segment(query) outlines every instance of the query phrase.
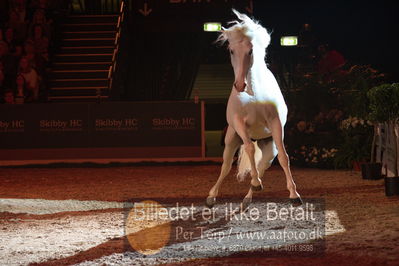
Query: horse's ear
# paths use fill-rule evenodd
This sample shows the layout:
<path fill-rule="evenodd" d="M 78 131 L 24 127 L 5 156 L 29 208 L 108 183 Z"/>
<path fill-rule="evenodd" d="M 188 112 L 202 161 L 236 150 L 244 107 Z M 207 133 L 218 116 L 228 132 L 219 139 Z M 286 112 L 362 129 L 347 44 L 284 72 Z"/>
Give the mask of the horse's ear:
<path fill-rule="evenodd" d="M 244 21 L 244 22 L 248 20 L 251 20 L 246 14 L 238 12 L 237 10 L 233 8 L 232 10 L 233 12 L 237 17 L 239 19 L 242 21 Z"/>

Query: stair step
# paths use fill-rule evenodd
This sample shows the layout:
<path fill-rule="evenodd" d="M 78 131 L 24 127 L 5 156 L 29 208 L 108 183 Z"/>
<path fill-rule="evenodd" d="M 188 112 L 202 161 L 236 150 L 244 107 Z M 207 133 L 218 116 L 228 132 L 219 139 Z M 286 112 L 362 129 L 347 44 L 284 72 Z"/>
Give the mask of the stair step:
<path fill-rule="evenodd" d="M 90 62 L 109 62 L 110 65 L 111 63 L 113 54 L 56 54 L 54 58 L 55 63 L 56 62 Z"/>
<path fill-rule="evenodd" d="M 97 96 L 97 92 L 100 91 L 100 95 L 104 95 L 108 94 L 108 88 L 102 87 L 91 87 L 93 88 L 87 87 L 79 87 L 73 88 L 53 88 L 49 91 L 49 95 L 52 96 Z"/>
<path fill-rule="evenodd" d="M 49 101 L 56 102 L 72 102 L 70 101 L 77 102 L 91 102 L 96 101 L 98 100 L 98 96 L 49 96 L 48 99 Z M 103 95 L 99 97 L 101 100 L 105 100 L 110 96 L 104 95 Z"/>
<path fill-rule="evenodd" d="M 192 99 L 196 92 L 202 99 L 228 99 L 231 92 L 232 85 L 234 81 L 234 73 L 232 68 L 230 64 L 204 64 L 199 67 L 196 79 L 194 83 L 193 90 L 191 96 Z"/>
<path fill-rule="evenodd" d="M 80 31 L 116 31 L 117 27 L 117 23 L 68 23 L 61 25 L 63 31 L 73 32 Z"/>
<path fill-rule="evenodd" d="M 52 87 L 51 90 L 64 90 L 68 91 L 73 90 L 90 90 L 90 91 L 99 89 L 103 90 L 107 90 L 109 88 L 107 87 L 100 87 L 96 86 L 92 87 L 84 87 L 78 86 L 76 87 Z"/>
<path fill-rule="evenodd" d="M 89 91 L 83 90 L 76 90 L 72 91 L 50 91 L 50 97 L 59 96 L 92 96 L 96 97 L 97 95 L 96 90 Z M 102 95 L 101 93 L 100 95 Z"/>
<path fill-rule="evenodd" d="M 53 69 L 56 70 L 108 70 L 111 64 L 111 62 L 82 62 L 78 61 L 76 62 L 57 62 L 53 64 Z"/>
<path fill-rule="evenodd" d="M 67 21 L 70 23 L 77 23 L 75 24 L 82 23 L 117 23 L 118 19 L 118 15 L 72 15 L 67 18 Z"/>
<path fill-rule="evenodd" d="M 94 86 L 103 87 L 108 87 L 108 79 L 96 79 L 92 78 L 94 79 L 58 79 L 50 80 L 50 87 L 73 87 L 77 86 L 84 87 L 96 87 Z"/>
<path fill-rule="evenodd" d="M 61 41 L 64 47 L 65 46 L 72 47 L 93 46 L 110 46 L 114 45 L 115 41 L 115 38 L 78 38 L 76 39 L 64 39 Z"/>
<path fill-rule="evenodd" d="M 100 89 L 102 95 L 101 99 L 108 99 L 109 87 L 108 72 L 111 64 L 115 46 L 115 41 L 118 19 L 118 15 L 72 15 L 67 18 L 65 24 L 61 25 L 62 37 L 61 43 L 62 45 L 54 57 L 52 65 L 52 71 L 49 76 L 49 100 L 57 102 L 74 101 L 97 101 L 99 96 L 96 96 Z"/>
<path fill-rule="evenodd" d="M 77 47 L 61 47 L 60 50 L 60 54 L 112 54 L 114 50 L 114 46 L 79 46 Z"/>
<path fill-rule="evenodd" d="M 80 38 L 114 38 L 116 34 L 116 31 L 76 31 L 72 32 L 63 32 L 63 37 L 67 39 Z"/>
<path fill-rule="evenodd" d="M 50 73 L 50 78 L 53 79 L 73 79 L 102 78 L 108 78 L 108 70 L 55 70 Z"/>

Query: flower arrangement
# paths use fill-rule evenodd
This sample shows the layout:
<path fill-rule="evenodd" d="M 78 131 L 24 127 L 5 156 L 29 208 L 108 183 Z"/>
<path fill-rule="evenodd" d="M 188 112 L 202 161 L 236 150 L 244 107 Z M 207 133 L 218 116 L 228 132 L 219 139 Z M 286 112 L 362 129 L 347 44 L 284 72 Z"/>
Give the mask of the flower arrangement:
<path fill-rule="evenodd" d="M 285 91 L 290 110 L 287 125 L 286 138 L 287 150 L 291 157 L 292 164 L 296 165 L 326 168 L 352 168 L 355 162 L 365 162 L 369 160 L 374 128 L 372 123 L 369 119 L 370 110 L 368 93 L 371 88 L 380 84 L 384 81 L 386 75 L 366 65 L 352 65 L 348 63 L 340 72 L 330 76 L 329 79 L 324 79 L 315 73 L 299 75 L 294 87 Z"/>
<path fill-rule="evenodd" d="M 294 150 L 290 158 L 293 163 L 297 165 L 303 165 L 317 167 L 324 167 L 329 168 L 333 166 L 333 160 L 337 151 L 339 151 L 335 148 L 322 148 L 314 146 L 307 147 L 303 145 L 298 149 Z"/>
<path fill-rule="evenodd" d="M 350 117 L 346 119 L 342 121 L 341 120 L 340 129 L 343 130 L 347 130 L 354 129 L 358 127 L 364 127 L 373 126 L 373 123 L 369 120 L 367 120 L 356 117 L 348 116 Z"/>

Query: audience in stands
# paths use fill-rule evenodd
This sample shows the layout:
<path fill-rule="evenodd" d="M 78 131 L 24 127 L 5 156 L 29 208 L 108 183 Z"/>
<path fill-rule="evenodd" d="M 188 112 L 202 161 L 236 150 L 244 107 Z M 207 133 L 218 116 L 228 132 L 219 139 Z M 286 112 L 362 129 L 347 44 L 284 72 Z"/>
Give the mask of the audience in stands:
<path fill-rule="evenodd" d="M 2 64 L 2 68 L 6 81 L 13 80 L 15 77 L 17 70 L 17 66 L 16 61 L 12 54 L 9 53 L 8 44 L 4 41 L 0 41 L 0 63 Z"/>
<path fill-rule="evenodd" d="M 17 42 L 17 41 L 14 34 L 14 30 L 11 28 L 6 28 L 5 31 L 3 39 L 8 45 L 8 49 L 11 54 L 14 54 L 16 50 Z"/>
<path fill-rule="evenodd" d="M 26 88 L 26 84 L 24 76 L 21 74 L 20 73 L 17 77 L 16 82 L 16 88 L 15 103 L 18 104 L 23 104 L 26 100 L 26 102 L 30 102 L 33 101 L 33 95 L 28 92 Z"/>
<path fill-rule="evenodd" d="M 4 103 L 7 104 L 15 104 L 14 95 L 13 91 L 9 89 L 4 92 Z"/>
<path fill-rule="evenodd" d="M 0 96 L 0 102 L 11 103 L 25 103 L 38 101 L 42 91 L 45 87 L 46 68 L 49 60 L 49 49 L 53 28 L 53 16 L 52 12 L 59 1 L 37 0 L 5 0 L 0 3 Z"/>
<path fill-rule="evenodd" d="M 11 7 L 17 14 L 20 22 L 24 22 L 27 20 L 28 16 L 28 14 L 26 6 L 25 0 L 15 0 L 10 2 L 12 3 Z"/>
<path fill-rule="evenodd" d="M 25 57 L 22 57 L 20 61 L 19 66 L 18 73 L 22 75 L 25 79 L 26 85 L 27 90 L 31 96 L 32 101 L 36 101 L 38 100 L 39 92 L 40 78 L 36 71 L 32 66 L 31 62 Z"/>
<path fill-rule="evenodd" d="M 0 95 L 3 95 L 6 85 L 5 84 L 5 78 L 2 68 L 0 68 Z"/>
<path fill-rule="evenodd" d="M 47 37 L 43 35 L 43 29 L 41 25 L 35 25 L 33 28 L 33 32 L 31 38 L 28 40 L 32 40 L 34 44 L 35 48 L 35 52 L 39 55 L 48 60 L 48 53 L 49 41 Z"/>
<path fill-rule="evenodd" d="M 33 27 L 37 25 L 39 25 L 41 26 L 43 31 L 43 35 L 48 37 L 49 38 L 51 37 L 51 33 L 52 29 L 51 24 L 52 26 L 52 20 L 47 20 L 47 19 L 45 15 L 45 11 L 42 9 L 37 9 L 34 13 L 32 21 L 29 28 L 29 32 L 34 32 Z"/>
<path fill-rule="evenodd" d="M 26 21 L 21 21 L 20 16 L 17 12 L 16 10 L 12 9 L 9 13 L 9 18 L 7 22 L 5 24 L 5 28 L 12 28 L 14 31 L 15 35 L 15 39 L 22 41 L 26 39 L 27 33 L 27 26 Z"/>
<path fill-rule="evenodd" d="M 24 45 L 24 54 L 23 54 L 29 61 L 32 67 L 37 71 L 40 76 L 43 76 L 45 71 L 46 61 L 44 57 L 39 53 L 36 52 L 35 43 L 33 40 L 27 40 Z"/>

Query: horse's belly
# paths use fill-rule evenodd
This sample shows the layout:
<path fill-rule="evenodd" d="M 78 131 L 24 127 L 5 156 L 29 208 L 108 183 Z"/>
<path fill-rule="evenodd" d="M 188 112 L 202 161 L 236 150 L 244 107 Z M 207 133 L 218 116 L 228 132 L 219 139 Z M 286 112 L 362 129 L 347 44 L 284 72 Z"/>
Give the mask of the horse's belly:
<path fill-rule="evenodd" d="M 250 138 L 253 139 L 257 140 L 266 138 L 271 136 L 272 135 L 270 130 L 264 125 L 251 125 L 253 126 L 248 126 L 248 133 Z"/>

